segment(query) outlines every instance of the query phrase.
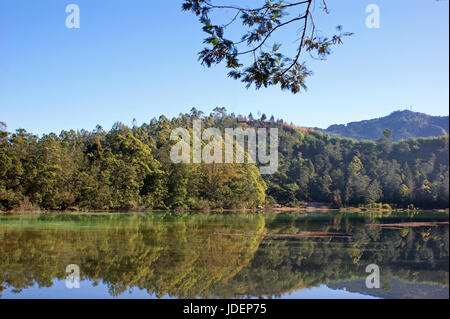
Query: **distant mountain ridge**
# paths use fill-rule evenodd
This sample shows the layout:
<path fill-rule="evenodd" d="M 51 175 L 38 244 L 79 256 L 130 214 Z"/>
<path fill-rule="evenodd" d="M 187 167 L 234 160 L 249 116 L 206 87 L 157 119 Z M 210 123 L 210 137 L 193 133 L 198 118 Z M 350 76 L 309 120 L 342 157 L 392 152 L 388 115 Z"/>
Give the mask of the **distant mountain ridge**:
<path fill-rule="evenodd" d="M 392 141 L 397 141 L 404 140 L 415 137 L 430 137 L 446 135 L 449 133 L 449 116 L 433 116 L 422 113 L 406 110 L 400 111 L 391 112 L 390 115 L 376 119 L 367 120 L 356 122 L 352 122 L 345 125 L 333 125 L 324 130 L 331 135 L 352 138 L 358 140 L 377 140 L 381 138 L 385 129 L 390 129 L 392 132 Z"/>
<path fill-rule="evenodd" d="M 382 283 L 381 289 L 370 289 L 366 287 L 365 279 L 355 279 L 350 281 L 338 282 L 334 282 L 327 284 L 330 289 L 342 290 L 344 289 L 349 292 L 358 293 L 371 296 L 390 299 L 449 299 L 449 292 L 448 287 L 435 284 L 423 283 L 417 280 L 406 281 L 405 279 L 391 278 Z"/>

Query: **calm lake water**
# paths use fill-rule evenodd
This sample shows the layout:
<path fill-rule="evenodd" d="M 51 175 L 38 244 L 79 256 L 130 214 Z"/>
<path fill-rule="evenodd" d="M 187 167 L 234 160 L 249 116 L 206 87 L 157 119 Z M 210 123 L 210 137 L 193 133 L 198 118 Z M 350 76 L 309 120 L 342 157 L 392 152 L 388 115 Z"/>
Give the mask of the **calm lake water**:
<path fill-rule="evenodd" d="M 184 214 L 162 213 L 96 214 L 70 214 L 0 216 L 0 298 L 449 298 L 449 224 L 415 227 L 381 227 L 377 224 L 424 221 L 448 221 L 448 213 L 393 213 L 389 215 L 378 213 L 313 213 L 259 214 Z M 380 288 L 366 288 L 366 266 L 376 264 L 380 270 Z M 80 270 L 79 288 L 66 288 L 66 267 L 71 264 L 77 265 Z M 346 237 L 296 237 L 262 236 L 269 234 L 297 234 L 303 232 L 327 232 L 350 235 Z"/>

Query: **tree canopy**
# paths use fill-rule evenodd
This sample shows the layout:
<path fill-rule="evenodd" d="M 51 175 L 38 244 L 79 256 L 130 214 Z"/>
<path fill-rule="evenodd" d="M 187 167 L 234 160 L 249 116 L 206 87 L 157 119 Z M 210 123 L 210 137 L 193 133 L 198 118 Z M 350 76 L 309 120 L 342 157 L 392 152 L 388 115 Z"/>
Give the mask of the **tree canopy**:
<path fill-rule="evenodd" d="M 198 16 L 203 30 L 208 36 L 203 40 L 206 46 L 199 54 L 199 59 L 203 65 L 209 67 L 224 62 L 229 70 L 228 77 L 241 80 L 248 88 L 254 85 L 257 89 L 274 85 L 278 85 L 282 89 L 297 93 L 307 88 L 305 82 L 312 73 L 303 60 L 303 53 L 309 53 L 313 58 L 324 59 L 331 53 L 331 46 L 342 43 L 342 38 L 353 34 L 348 32 L 344 32 L 341 26 L 336 26 L 336 33 L 328 37 L 320 34 L 316 28 L 312 9 L 316 6 L 328 14 L 328 8 L 325 0 L 309 0 L 294 2 L 290 2 L 283 0 L 270 0 L 260 1 L 259 6 L 251 7 L 234 5 L 232 0 L 230 4 L 218 4 L 213 0 L 184 0 L 182 9 L 193 13 Z M 292 39 L 298 42 L 297 51 L 287 54 L 281 50 L 281 43 L 276 42 L 270 43 L 277 32 L 281 32 L 289 26 L 296 26 L 298 31 L 292 34 Z M 239 21 L 241 25 L 237 32 L 233 28 Z M 224 21 L 218 21 L 220 16 L 228 18 Z M 215 13 L 220 10 L 220 15 Z M 239 38 L 235 33 L 240 34 Z"/>
<path fill-rule="evenodd" d="M 20 129 L 13 133 L 7 133 L 4 125 L 0 132 L 0 210 L 23 209 L 31 206 L 46 209 L 108 209 L 206 209 L 225 208 L 244 209 L 277 203 L 293 206 L 301 205 L 306 201 L 328 202 L 338 207 L 345 206 L 371 205 L 376 208 L 382 203 L 398 207 L 449 208 L 449 161 L 448 136 L 411 139 L 399 142 L 391 142 L 388 134 L 376 142 L 334 137 L 320 131 L 293 126 L 271 116 L 269 122 L 264 114 L 257 118 L 227 113 L 225 108 L 217 108 L 208 116 L 194 108 L 189 112 L 170 119 L 162 116 L 140 126 L 129 127 L 118 122 L 108 133 L 99 126 L 93 131 L 63 131 L 58 135 L 51 133 L 39 137 Z M 169 154 L 175 142 L 170 139 L 171 130 L 182 127 L 192 133 L 192 122 L 199 119 L 203 128 L 215 127 L 222 131 L 226 128 L 278 128 L 279 147 L 278 151 L 279 165 L 276 174 L 261 176 L 257 166 L 261 163 L 200 164 L 172 163 Z"/>

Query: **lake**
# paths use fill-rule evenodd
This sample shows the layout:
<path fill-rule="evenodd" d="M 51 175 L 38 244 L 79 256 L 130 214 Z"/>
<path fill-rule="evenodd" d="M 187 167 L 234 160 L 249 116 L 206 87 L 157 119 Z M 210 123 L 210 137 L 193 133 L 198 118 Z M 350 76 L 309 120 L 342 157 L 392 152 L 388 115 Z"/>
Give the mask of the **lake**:
<path fill-rule="evenodd" d="M 278 214 L 252 214 L 244 213 L 206 214 L 146 213 L 122 213 L 15 215 L 0 215 L 0 298 L 420 298 L 449 298 L 449 237 L 448 214 L 435 212 L 387 213 L 293 212 Z M 380 287 L 371 288 L 366 286 L 366 278 L 374 273 L 365 271 L 368 265 L 378 266 Z M 75 288 L 76 280 L 68 280 L 67 265 L 77 265 L 80 275 L 79 288 Z M 426 221 L 426 224 L 397 224 Z"/>

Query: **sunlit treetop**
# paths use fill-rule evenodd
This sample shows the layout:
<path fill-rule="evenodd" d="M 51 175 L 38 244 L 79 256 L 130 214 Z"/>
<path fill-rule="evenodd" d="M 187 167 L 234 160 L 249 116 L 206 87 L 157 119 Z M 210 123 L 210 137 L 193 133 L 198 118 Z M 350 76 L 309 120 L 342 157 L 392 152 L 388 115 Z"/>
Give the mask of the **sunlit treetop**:
<path fill-rule="evenodd" d="M 278 85 L 284 90 L 289 90 L 294 94 L 306 89 L 305 79 L 313 73 L 306 67 L 301 54 L 308 53 L 312 57 L 318 59 L 325 59 L 331 52 L 331 46 L 342 43 L 342 37 L 353 35 L 343 31 L 341 26 L 336 27 L 337 33 L 327 38 L 319 35 L 315 26 L 312 8 L 317 7 L 328 14 L 328 9 L 325 0 L 310 0 L 295 2 L 289 2 L 282 0 L 271 0 L 261 1 L 260 6 L 253 8 L 231 4 L 223 4 L 227 0 L 222 0 L 220 4 L 213 0 L 184 0 L 183 10 L 193 12 L 199 19 L 207 36 L 204 40 L 205 47 L 199 54 L 199 61 L 208 67 L 225 62 L 229 72 L 229 77 L 242 80 L 248 89 L 254 84 L 257 89 L 274 85 Z M 292 34 L 292 40 L 298 43 L 297 50 L 287 55 L 281 52 L 281 44 L 271 41 L 271 39 L 276 33 L 284 31 L 288 25 L 294 25 L 298 30 Z M 229 20 L 223 24 L 215 24 L 212 17 L 215 11 L 227 11 L 230 15 Z M 232 40 L 228 37 L 230 28 L 240 22 L 239 31 L 241 38 Z M 249 59 L 244 59 L 245 55 Z"/>

